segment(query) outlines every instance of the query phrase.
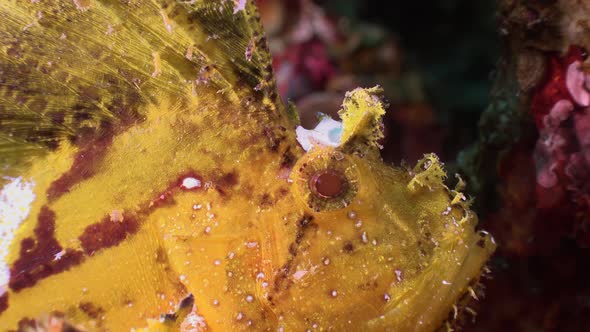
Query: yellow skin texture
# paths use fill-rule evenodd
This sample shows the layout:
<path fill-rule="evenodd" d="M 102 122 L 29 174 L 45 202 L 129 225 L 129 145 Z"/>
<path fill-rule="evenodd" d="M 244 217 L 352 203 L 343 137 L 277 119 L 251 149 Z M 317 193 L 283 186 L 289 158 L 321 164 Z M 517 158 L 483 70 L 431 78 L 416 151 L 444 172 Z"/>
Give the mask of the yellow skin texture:
<path fill-rule="evenodd" d="M 41 279 L 28 288 L 8 290 L 8 308 L 0 314 L 1 329 L 15 329 L 20 319 L 41 317 L 54 312 L 63 313 L 68 321 L 92 331 L 142 329 L 150 331 L 175 331 L 186 327 L 189 315 L 198 313 L 210 331 L 230 331 L 242 329 L 300 331 L 307 329 L 361 331 L 432 331 L 441 326 L 455 305 L 477 278 L 495 246 L 487 235 L 474 232 L 477 221 L 458 192 L 443 186 L 444 172 L 435 156 L 429 155 L 412 170 L 393 168 L 380 161 L 377 140 L 382 136 L 378 122 L 384 111 L 378 89 L 357 89 L 346 96 L 341 115 L 344 126 L 342 145 L 338 148 L 316 147 L 305 153 L 295 139 L 296 118 L 278 100 L 255 8 L 249 1 L 242 11 L 239 1 L 206 1 L 191 5 L 173 1 L 70 1 L 40 2 L 0 0 L 1 29 L 18 41 L 21 56 L 6 43 L 0 57 L 17 75 L 17 93 L 7 94 L 8 84 L 3 84 L 1 105 L 13 113 L 13 136 L 0 136 L 0 155 L 6 156 L 6 175 L 17 175 L 34 182 L 35 201 L 12 241 L 7 260 L 10 266 L 20 257 L 21 240 L 32 236 L 43 207 L 55 212 L 55 238 L 64 249 L 83 251 L 80 236 L 90 226 L 110 215 L 112 224 L 130 218 L 138 219 L 138 228 L 115 245 L 84 254 L 82 261 L 66 270 Z M 89 141 L 102 135 L 101 121 L 112 123 L 112 140 L 103 154 L 93 162 L 93 172 L 56 198 L 47 197 L 53 183 L 72 169 L 82 144 L 67 138 L 79 136 L 83 127 L 94 128 Z M 345 175 L 349 184 L 345 199 L 321 200 L 309 188 L 309 173 L 333 167 Z M 198 175 L 204 184 L 197 190 L 183 190 L 175 183 L 188 173 Z M 51 149 L 43 140 L 29 141 L 43 127 L 60 143 Z M 81 104 L 91 116 L 77 122 L 70 110 Z M 65 119 L 58 123 L 47 115 L 64 108 Z M 195 306 L 178 308 L 179 303 L 192 293 Z M 100 309 L 98 316 L 81 309 L 84 302 Z M 125 121 L 115 109 L 122 104 L 132 121 Z M 36 100 L 44 100 L 41 112 L 31 108 Z M 53 61 L 54 71 L 40 70 L 41 65 Z M 161 314 L 176 313 L 176 317 L 160 320 Z M 158 204 L 161 194 L 168 194 L 166 204 Z M 20 115 L 33 111 L 33 121 Z M 19 94 L 26 96 L 24 103 L 15 102 Z M 33 72 L 22 71 L 23 66 L 34 66 Z"/>

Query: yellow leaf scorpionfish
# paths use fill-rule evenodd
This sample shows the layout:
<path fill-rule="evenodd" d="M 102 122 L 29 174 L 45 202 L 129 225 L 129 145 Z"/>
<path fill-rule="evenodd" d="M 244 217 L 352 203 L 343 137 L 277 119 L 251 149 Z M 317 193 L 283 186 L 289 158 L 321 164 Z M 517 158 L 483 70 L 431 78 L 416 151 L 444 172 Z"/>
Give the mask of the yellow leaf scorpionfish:
<path fill-rule="evenodd" d="M 378 142 L 382 138 L 381 119 L 385 111 L 379 88 L 357 89 L 346 94 L 338 122 L 325 117 L 314 131 L 298 127 L 297 112 L 278 97 L 270 57 L 254 3 L 243 0 L 76 0 L 30 1 L 0 0 L 0 170 L 0 330 L 10 331 L 434 331 L 448 324 L 474 291 L 495 245 L 488 233 L 475 230 L 477 219 L 463 194 L 444 185 L 446 175 L 436 155 L 427 155 L 412 169 L 390 167 L 381 161 Z"/>

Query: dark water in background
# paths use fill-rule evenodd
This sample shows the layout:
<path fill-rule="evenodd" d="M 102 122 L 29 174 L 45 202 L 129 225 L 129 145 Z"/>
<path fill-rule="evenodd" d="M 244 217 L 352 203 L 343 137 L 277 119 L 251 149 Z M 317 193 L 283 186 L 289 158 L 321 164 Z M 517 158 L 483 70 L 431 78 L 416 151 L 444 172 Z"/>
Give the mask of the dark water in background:
<path fill-rule="evenodd" d="M 403 58 L 401 66 L 404 71 L 416 71 L 423 85 L 425 100 L 431 107 L 435 116 L 436 130 L 443 132 L 440 147 L 432 143 L 430 147 L 440 154 L 443 160 L 450 162 L 455 161 L 458 151 L 477 140 L 477 126 L 480 115 L 489 103 L 489 93 L 492 83 L 491 74 L 497 63 L 501 50 L 500 39 L 497 32 L 494 1 L 486 0 L 477 0 L 389 1 L 385 0 L 367 1 L 350 1 L 329 0 L 320 2 L 330 11 L 338 12 L 386 27 L 390 33 L 397 38 Z"/>

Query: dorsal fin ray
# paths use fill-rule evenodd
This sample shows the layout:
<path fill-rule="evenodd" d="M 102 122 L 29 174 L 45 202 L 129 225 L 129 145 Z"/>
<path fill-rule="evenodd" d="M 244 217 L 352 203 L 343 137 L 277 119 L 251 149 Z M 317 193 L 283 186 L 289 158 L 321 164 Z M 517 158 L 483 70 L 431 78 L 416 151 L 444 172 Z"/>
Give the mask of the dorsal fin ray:
<path fill-rule="evenodd" d="M 15 167 L 40 154 L 58 148 L 63 141 L 78 144 L 142 121 L 148 104 L 156 104 L 159 97 L 182 101 L 188 93 L 199 94 L 205 91 L 219 92 L 217 97 L 235 105 L 248 104 L 243 107 L 246 111 L 262 113 L 267 117 L 275 119 L 282 116 L 283 107 L 278 96 L 272 73 L 271 60 L 255 6 L 251 1 L 214 1 L 182 2 L 171 0 L 136 0 L 132 1 L 92 0 L 81 1 L 62 0 L 37 2 L 7 1 L 0 2 L 0 37 L 3 41 L 0 51 L 0 163 L 4 173 L 10 175 Z"/>

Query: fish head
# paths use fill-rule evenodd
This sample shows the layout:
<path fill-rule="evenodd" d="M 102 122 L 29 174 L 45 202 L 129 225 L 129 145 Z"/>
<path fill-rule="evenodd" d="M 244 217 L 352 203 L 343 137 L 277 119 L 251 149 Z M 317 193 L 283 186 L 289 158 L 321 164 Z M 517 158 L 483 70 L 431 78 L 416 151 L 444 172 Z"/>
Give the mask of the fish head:
<path fill-rule="evenodd" d="M 464 195 L 458 189 L 452 190 L 445 185 L 446 174 L 440 160 L 433 154 L 427 155 L 413 168 L 398 168 L 385 164 L 379 156 L 378 143 L 382 135 L 380 117 L 385 111 L 379 88 L 355 90 L 347 94 L 340 114 L 343 120 L 342 139 L 338 146 L 314 145 L 296 161 L 289 178 L 291 199 L 288 206 L 299 214 L 297 235 L 290 245 L 292 257 L 277 275 L 271 296 L 273 304 L 290 308 L 281 314 L 298 327 L 299 322 L 313 321 L 320 326 L 334 326 L 343 330 L 361 326 L 378 330 L 393 326 L 400 330 L 430 331 L 436 328 L 461 306 L 466 294 L 475 296 L 482 269 L 495 247 L 492 237 L 484 231 L 475 231 L 477 219 Z"/>

